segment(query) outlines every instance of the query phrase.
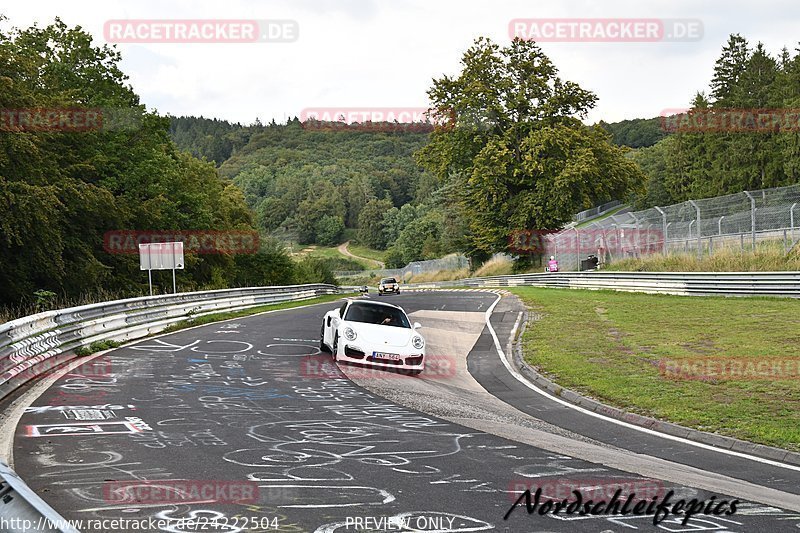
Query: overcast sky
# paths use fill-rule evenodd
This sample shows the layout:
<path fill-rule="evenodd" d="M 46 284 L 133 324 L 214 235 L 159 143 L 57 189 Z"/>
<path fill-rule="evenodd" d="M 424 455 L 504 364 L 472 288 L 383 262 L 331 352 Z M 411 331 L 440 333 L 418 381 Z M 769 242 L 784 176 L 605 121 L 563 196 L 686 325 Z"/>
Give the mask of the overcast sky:
<path fill-rule="evenodd" d="M 117 44 L 123 55 L 122 68 L 148 108 L 176 115 L 199 115 L 249 123 L 255 119 L 283 121 L 309 107 L 425 107 L 432 77 L 457 74 L 461 55 L 477 36 L 487 36 L 499 43 L 509 43 L 508 21 L 518 18 L 690 18 L 702 20 L 705 37 L 695 42 L 608 43 L 541 43 L 542 48 L 556 64 L 562 77 L 595 92 L 600 99 L 588 122 L 657 116 L 665 109 L 686 107 L 696 91 L 707 89 L 714 63 L 729 33 L 742 33 L 752 44 L 761 40 L 774 55 L 784 46 L 794 51 L 800 38 L 800 4 L 797 0 L 723 1 L 681 0 L 238 0 L 78 0 L 6 0 L 0 10 L 10 19 L 3 27 L 48 23 L 57 15 L 70 25 L 79 25 L 94 35 L 97 43 L 104 43 L 103 24 L 109 19 L 293 19 L 299 23 L 300 38 L 294 43 L 202 44 Z"/>

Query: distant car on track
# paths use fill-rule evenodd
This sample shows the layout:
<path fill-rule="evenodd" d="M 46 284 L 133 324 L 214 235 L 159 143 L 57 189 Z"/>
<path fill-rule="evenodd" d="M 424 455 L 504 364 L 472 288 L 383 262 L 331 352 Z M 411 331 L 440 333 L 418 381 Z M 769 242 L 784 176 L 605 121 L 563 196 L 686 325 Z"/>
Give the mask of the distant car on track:
<path fill-rule="evenodd" d="M 411 324 L 407 315 L 401 307 L 391 304 L 368 300 L 347 300 L 339 309 L 330 311 L 324 315 L 321 329 L 320 350 L 332 352 L 334 360 L 338 361 L 368 364 L 372 366 L 408 370 L 412 375 L 424 371 L 425 339 L 416 331 L 422 326 L 418 323 Z"/>
<path fill-rule="evenodd" d="M 388 292 L 392 292 L 399 295 L 400 290 L 400 286 L 398 281 L 394 278 L 382 278 L 378 286 L 378 294 L 380 295 L 384 294 Z"/>

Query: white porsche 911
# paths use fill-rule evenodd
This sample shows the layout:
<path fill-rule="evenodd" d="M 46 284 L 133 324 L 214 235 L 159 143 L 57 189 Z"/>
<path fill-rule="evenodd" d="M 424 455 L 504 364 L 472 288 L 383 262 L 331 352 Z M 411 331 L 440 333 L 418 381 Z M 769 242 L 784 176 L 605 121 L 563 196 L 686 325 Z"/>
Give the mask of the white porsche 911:
<path fill-rule="evenodd" d="M 347 300 L 339 309 L 330 311 L 324 315 L 321 331 L 320 350 L 332 352 L 334 360 L 366 364 L 373 366 L 406 370 L 413 374 L 418 374 L 424 369 L 425 347 L 425 340 L 416 330 L 422 326 L 418 323 L 411 324 L 407 315 L 401 307 L 387 303 L 364 300 Z"/>

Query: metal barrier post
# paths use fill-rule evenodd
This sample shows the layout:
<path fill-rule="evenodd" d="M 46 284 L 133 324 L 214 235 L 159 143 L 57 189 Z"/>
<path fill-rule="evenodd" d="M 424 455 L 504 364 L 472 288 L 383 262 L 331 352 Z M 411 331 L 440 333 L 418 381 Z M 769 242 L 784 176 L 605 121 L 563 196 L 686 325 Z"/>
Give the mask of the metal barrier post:
<path fill-rule="evenodd" d="M 663 239 L 664 241 L 662 254 L 667 255 L 668 228 L 668 226 L 666 217 L 666 213 L 658 206 L 653 207 L 661 214 L 662 218 L 663 225 L 664 231 Z"/>
<path fill-rule="evenodd" d="M 575 227 L 571 228 L 575 231 L 576 245 L 575 244 L 576 256 L 576 270 L 579 271 L 581 270 L 581 253 L 580 238 L 580 234 L 579 230 Z"/>
<path fill-rule="evenodd" d="M 696 208 L 697 233 L 697 251 L 698 259 L 702 258 L 701 223 L 701 217 L 700 208 L 694 200 L 689 200 L 690 205 Z"/>
<path fill-rule="evenodd" d="M 635 256 L 638 257 L 640 256 L 640 222 L 638 217 L 634 213 L 629 213 L 634 220 L 636 225 L 636 233 L 634 241 L 634 246 Z"/>
<path fill-rule="evenodd" d="M 751 202 L 751 234 L 753 250 L 755 250 L 756 239 L 755 234 L 755 228 L 756 220 L 755 216 L 756 210 L 755 200 L 749 191 L 744 191 L 744 192 Z"/>

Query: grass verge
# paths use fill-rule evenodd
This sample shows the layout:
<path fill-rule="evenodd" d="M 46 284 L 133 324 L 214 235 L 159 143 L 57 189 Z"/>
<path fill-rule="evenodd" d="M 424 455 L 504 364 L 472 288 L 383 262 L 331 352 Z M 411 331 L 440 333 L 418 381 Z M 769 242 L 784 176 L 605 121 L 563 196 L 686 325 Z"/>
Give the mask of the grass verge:
<path fill-rule="evenodd" d="M 529 325 L 522 340 L 526 361 L 559 384 L 611 405 L 644 415 L 674 422 L 685 426 L 800 452 L 800 377 L 797 372 L 789 379 L 737 378 L 708 377 L 701 379 L 679 378 L 664 370 L 663 362 L 710 364 L 711 360 L 753 364 L 764 358 L 778 358 L 800 366 L 800 318 L 796 301 L 787 299 L 703 297 L 689 297 L 615 292 L 532 288 L 509 288 L 520 297 L 539 319 Z"/>
<path fill-rule="evenodd" d="M 351 253 L 362 258 L 365 258 L 380 262 L 384 262 L 385 260 L 386 251 L 378 250 L 350 242 L 348 249 Z M 375 268 L 374 264 L 371 268 Z"/>

